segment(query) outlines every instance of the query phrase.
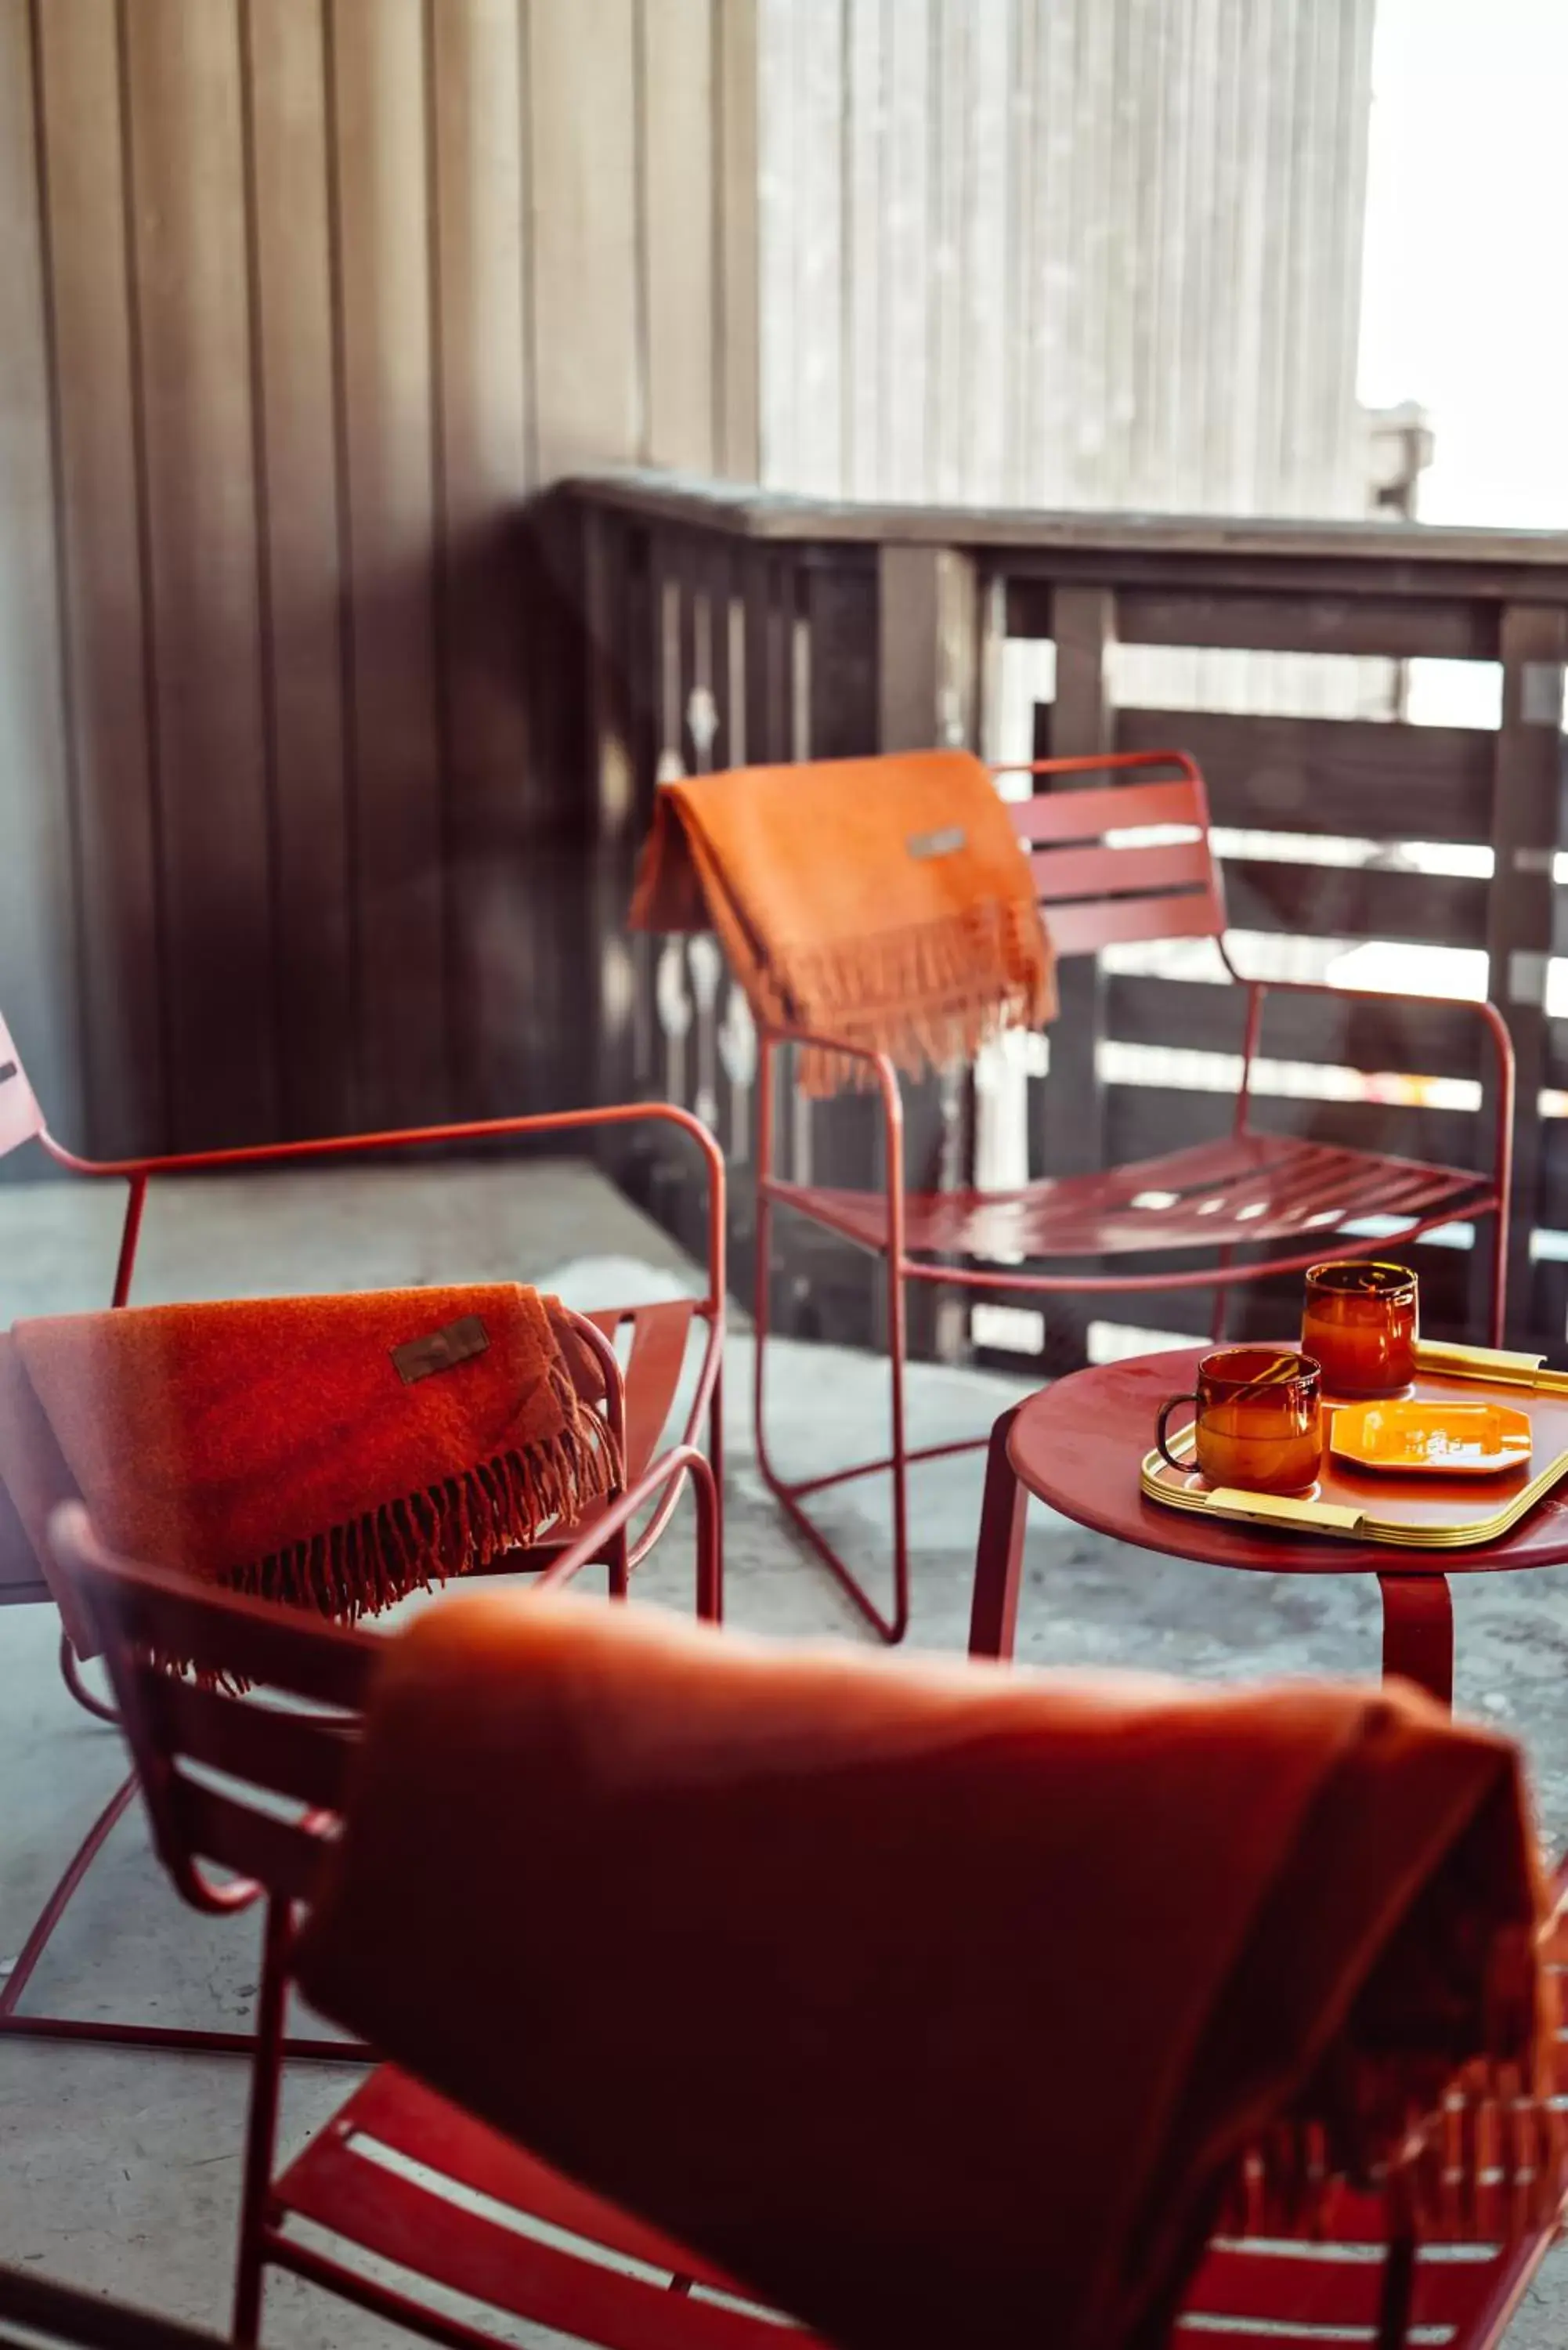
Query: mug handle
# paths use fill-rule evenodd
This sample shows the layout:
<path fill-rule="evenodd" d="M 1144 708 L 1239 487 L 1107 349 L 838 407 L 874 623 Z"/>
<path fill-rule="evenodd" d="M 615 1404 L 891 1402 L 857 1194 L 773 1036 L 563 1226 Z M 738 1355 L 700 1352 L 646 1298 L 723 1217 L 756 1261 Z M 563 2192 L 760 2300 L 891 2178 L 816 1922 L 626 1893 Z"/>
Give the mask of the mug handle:
<path fill-rule="evenodd" d="M 1176 1409 L 1186 1403 L 1199 1404 L 1199 1395 L 1195 1391 L 1169 1399 L 1160 1407 L 1157 1425 L 1157 1449 L 1167 1464 L 1182 1475 L 1190 1474 L 1191 1463 L 1179 1461 L 1169 1449 L 1167 1438 L 1169 1418 Z"/>

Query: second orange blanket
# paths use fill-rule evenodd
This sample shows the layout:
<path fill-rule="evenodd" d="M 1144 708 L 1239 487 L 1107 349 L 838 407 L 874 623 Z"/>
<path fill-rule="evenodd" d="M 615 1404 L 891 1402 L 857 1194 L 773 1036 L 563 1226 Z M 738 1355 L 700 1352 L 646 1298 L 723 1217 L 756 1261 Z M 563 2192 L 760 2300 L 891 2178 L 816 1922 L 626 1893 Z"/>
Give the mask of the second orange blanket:
<path fill-rule="evenodd" d="M 1054 969 L 1029 865 L 987 769 L 971 754 L 954 749 L 745 770 L 680 781 L 660 787 L 631 908 L 631 927 L 666 931 L 715 929 L 760 1024 L 805 1030 L 891 1055 L 910 1069 L 970 1055 L 992 1034 L 1012 1024 L 1034 1024 L 1054 1014 Z M 802 1066 L 808 1091 L 864 1078 L 864 1066 L 815 1054 Z"/>
<path fill-rule="evenodd" d="M 846 2350 L 1098 2350 L 1158 2338 L 1247 2147 L 1269 2149 L 1259 2190 L 1296 2186 L 1295 2147 L 1354 2166 L 1387 2156 L 1468 2062 L 1493 2086 L 1534 2084 L 1545 2021 L 1534 1943 L 1542 1899 L 1514 1750 L 1400 1689 L 1206 1689 L 1131 1675 L 1057 1674 L 774 1646 L 589 1600 L 470 1593 L 393 1641 L 379 1675 L 343 1839 L 298 1955 L 301 1984 L 327 2012 L 557 2167 L 688 2243 Z"/>
<path fill-rule="evenodd" d="M 164 1306 L 26 1321 L 0 1338 L 0 1479 L 55 1588 L 45 1527 L 58 1501 L 82 1498 L 107 1544 L 128 1555 L 352 1620 L 431 1580 L 489 1564 L 612 1490 L 616 1470 L 607 1429 L 592 1404 L 603 1378 L 556 1303 L 514 1284 Z M 57 1589 L 68 1631 L 78 1634 L 69 1593 Z"/>

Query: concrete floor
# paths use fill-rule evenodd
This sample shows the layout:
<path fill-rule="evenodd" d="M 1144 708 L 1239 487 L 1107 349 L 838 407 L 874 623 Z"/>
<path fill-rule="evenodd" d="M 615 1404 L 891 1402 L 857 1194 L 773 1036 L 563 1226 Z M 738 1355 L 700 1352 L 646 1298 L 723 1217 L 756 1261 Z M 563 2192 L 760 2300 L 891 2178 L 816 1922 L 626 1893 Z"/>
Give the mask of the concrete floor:
<path fill-rule="evenodd" d="M 584 1169 L 556 1163 L 522 1171 L 480 1167 L 194 1183 L 150 1211 L 140 1294 L 145 1300 L 498 1276 L 533 1279 L 582 1306 L 673 1293 L 691 1276 L 662 1235 Z M 152 2057 L 12 2043 L 0 2046 L 0 2259 L 224 2330 L 237 2191 L 244 2067 L 240 2063 Z M 1137 1664 L 1205 1677 L 1375 1672 L 1378 1642 L 1376 1594 L 1357 1580 L 1243 1578 L 1112 1544 L 1037 1510 L 1030 1526 L 1020 1652 L 1035 1662 Z M 118 1831 L 56 1938 L 28 2003 L 79 2014 L 214 2023 L 246 2019 L 256 1977 L 252 1924 L 205 1920 L 182 1909 L 161 1877 L 134 1814 Z M 0 1956 L 16 1950 L 47 1887 L 121 1772 L 119 1741 L 74 1708 L 57 1679 L 52 1612 L 30 1607 L 0 1611 Z M 1459 1703 L 1524 1739 L 1550 1844 L 1568 1840 L 1568 1571 L 1530 1578 L 1480 1577 L 1458 1585 Z M 746 1420 L 752 1343 L 737 1331 L 729 1356 L 728 1613 L 733 1622 L 784 1637 L 857 1628 L 825 1575 L 798 1554 L 759 1485 Z M 0 1190 L 0 1311 L 6 1319 L 101 1303 L 113 1261 L 115 1202 L 107 1187 L 10 1185 Z M 872 1448 L 884 1389 L 875 1363 L 836 1350 L 794 1347 L 781 1353 L 775 1445 L 783 1463 L 823 1468 Z M 916 1519 L 914 1639 L 929 1648 L 963 1647 L 981 1470 L 975 1455 L 920 1471 Z M 332 2345 L 353 2350 L 407 2338 L 282 2276 L 269 2284 L 265 2339 L 279 2345 Z M 993 1378 L 920 1368 L 910 1383 L 915 1441 L 984 1430 L 1014 1390 Z M 1508 2337 L 1514 2350 L 1558 2350 L 1568 2338 L 1568 2258 L 1549 2262 Z M 351 2076 L 317 2068 L 291 2081 L 285 2117 L 286 2147 L 327 2118 Z M 881 1497 L 868 1486 L 832 1496 L 836 1525 L 867 1560 L 883 1555 Z M 677 1531 L 644 1571 L 647 1593 L 686 1604 L 690 1554 Z"/>

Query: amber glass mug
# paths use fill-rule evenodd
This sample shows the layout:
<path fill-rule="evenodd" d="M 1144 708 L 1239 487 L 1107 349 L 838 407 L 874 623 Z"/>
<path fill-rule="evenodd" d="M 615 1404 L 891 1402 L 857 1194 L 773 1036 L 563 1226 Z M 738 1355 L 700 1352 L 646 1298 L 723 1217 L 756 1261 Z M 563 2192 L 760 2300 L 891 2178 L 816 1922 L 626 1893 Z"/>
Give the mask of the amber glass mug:
<path fill-rule="evenodd" d="M 1298 1492 L 1318 1478 L 1322 1453 L 1319 1363 L 1304 1354 L 1278 1348 L 1233 1347 L 1212 1353 L 1200 1361 L 1196 1391 L 1167 1400 L 1158 1416 L 1157 1446 L 1167 1463 L 1186 1474 L 1193 1463 L 1178 1460 L 1168 1445 L 1170 1415 L 1184 1402 L 1196 1404 L 1195 1460 L 1199 1473 L 1213 1486 L 1280 1493 Z"/>
<path fill-rule="evenodd" d="M 1414 1380 L 1417 1325 L 1417 1281 L 1415 1274 L 1397 1264 L 1363 1261 L 1322 1263 L 1307 1272 L 1302 1347 L 1322 1365 L 1324 1387 L 1334 1395 L 1373 1398 L 1399 1393 Z"/>

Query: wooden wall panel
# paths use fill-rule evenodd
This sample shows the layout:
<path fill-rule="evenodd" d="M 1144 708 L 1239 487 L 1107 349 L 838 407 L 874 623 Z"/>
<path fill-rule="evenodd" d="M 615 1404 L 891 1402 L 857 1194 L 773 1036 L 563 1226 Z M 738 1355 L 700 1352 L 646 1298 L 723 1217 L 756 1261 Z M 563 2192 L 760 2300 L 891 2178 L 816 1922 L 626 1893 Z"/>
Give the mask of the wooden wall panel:
<path fill-rule="evenodd" d="M 716 452 L 714 165 L 714 18 L 709 5 L 660 6 L 658 0 L 638 0 L 641 107 L 639 216 L 641 220 L 644 282 L 641 307 L 647 335 L 647 393 L 642 453 L 653 463 L 705 473 L 714 471 Z"/>
<path fill-rule="evenodd" d="M 76 796 L 84 1083 L 88 1145 L 110 1152 L 152 1148 L 170 1140 L 164 1046 L 167 977 L 161 922 L 154 646 L 150 599 L 139 341 L 128 259 L 127 175 L 117 12 L 102 0 L 57 0 L 35 13 L 54 350 L 57 480 L 57 506 Z"/>
<path fill-rule="evenodd" d="M 448 801 L 446 929 L 454 1098 L 466 1109 L 496 1114 L 544 1097 L 532 1007 L 540 995 L 536 925 L 531 919 L 530 850 L 537 847 L 522 651 L 528 631 L 518 534 L 507 518 L 528 479 L 530 388 L 524 365 L 527 281 L 525 155 L 522 111 L 523 26 L 514 0 L 445 0 L 432 13 L 432 175 L 436 213 L 436 338 L 441 411 L 441 521 L 437 584 Z"/>
<path fill-rule="evenodd" d="M 166 953 L 174 980 L 166 1000 L 173 1133 L 178 1146 L 232 1143 L 275 1128 L 268 794 L 259 651 L 258 565 L 237 16 L 227 6 L 190 11 L 181 0 L 146 0 L 123 13 L 132 303 L 139 326 L 143 473 L 141 494 L 151 616 Z"/>
<path fill-rule="evenodd" d="M 246 111 L 254 420 L 261 530 L 260 592 L 273 808 L 279 1131 L 306 1136 L 357 1118 L 351 847 L 344 712 L 346 631 L 343 540 L 347 516 L 338 484 L 325 28 L 320 0 L 244 0 L 240 22 Z"/>
<path fill-rule="evenodd" d="M 441 1113 L 448 1098 L 443 882 L 443 781 L 436 702 L 432 551 L 438 533 L 439 411 L 432 364 L 432 286 L 424 0 L 379 0 L 374 8 L 329 0 L 334 199 L 338 255 L 342 494 L 345 500 L 351 619 L 349 662 L 362 1099 L 370 1122 L 410 1122 Z"/>
<path fill-rule="evenodd" d="M 642 444 L 647 393 L 644 373 L 647 331 L 639 289 L 638 151 L 635 0 L 529 0 L 527 78 L 532 203 L 533 322 L 540 470 L 546 477 L 588 464 L 634 461 Z"/>
<path fill-rule="evenodd" d="M 0 935 L 11 942 L 4 1014 L 41 1099 L 67 1139 L 80 1137 L 78 1021 L 75 955 L 70 776 L 62 692 L 59 588 L 55 526 L 50 358 L 40 212 L 37 139 L 33 109 L 35 62 L 26 0 L 0 0 L 0 512 L 7 520 L 0 537 L 0 777 L 10 778 L 0 870 Z"/>
<path fill-rule="evenodd" d="M 0 987 L 63 1135 L 115 1153 L 546 1105 L 586 1081 L 573 1040 L 591 819 L 581 706 L 586 652 L 562 543 L 523 510 L 563 470 L 644 456 L 754 475 L 758 444 L 755 0 L 0 0 Z"/>
<path fill-rule="evenodd" d="M 761 0 L 764 479 L 780 488 L 876 499 L 1323 515 L 1365 511 L 1353 390 L 1374 0 Z"/>

